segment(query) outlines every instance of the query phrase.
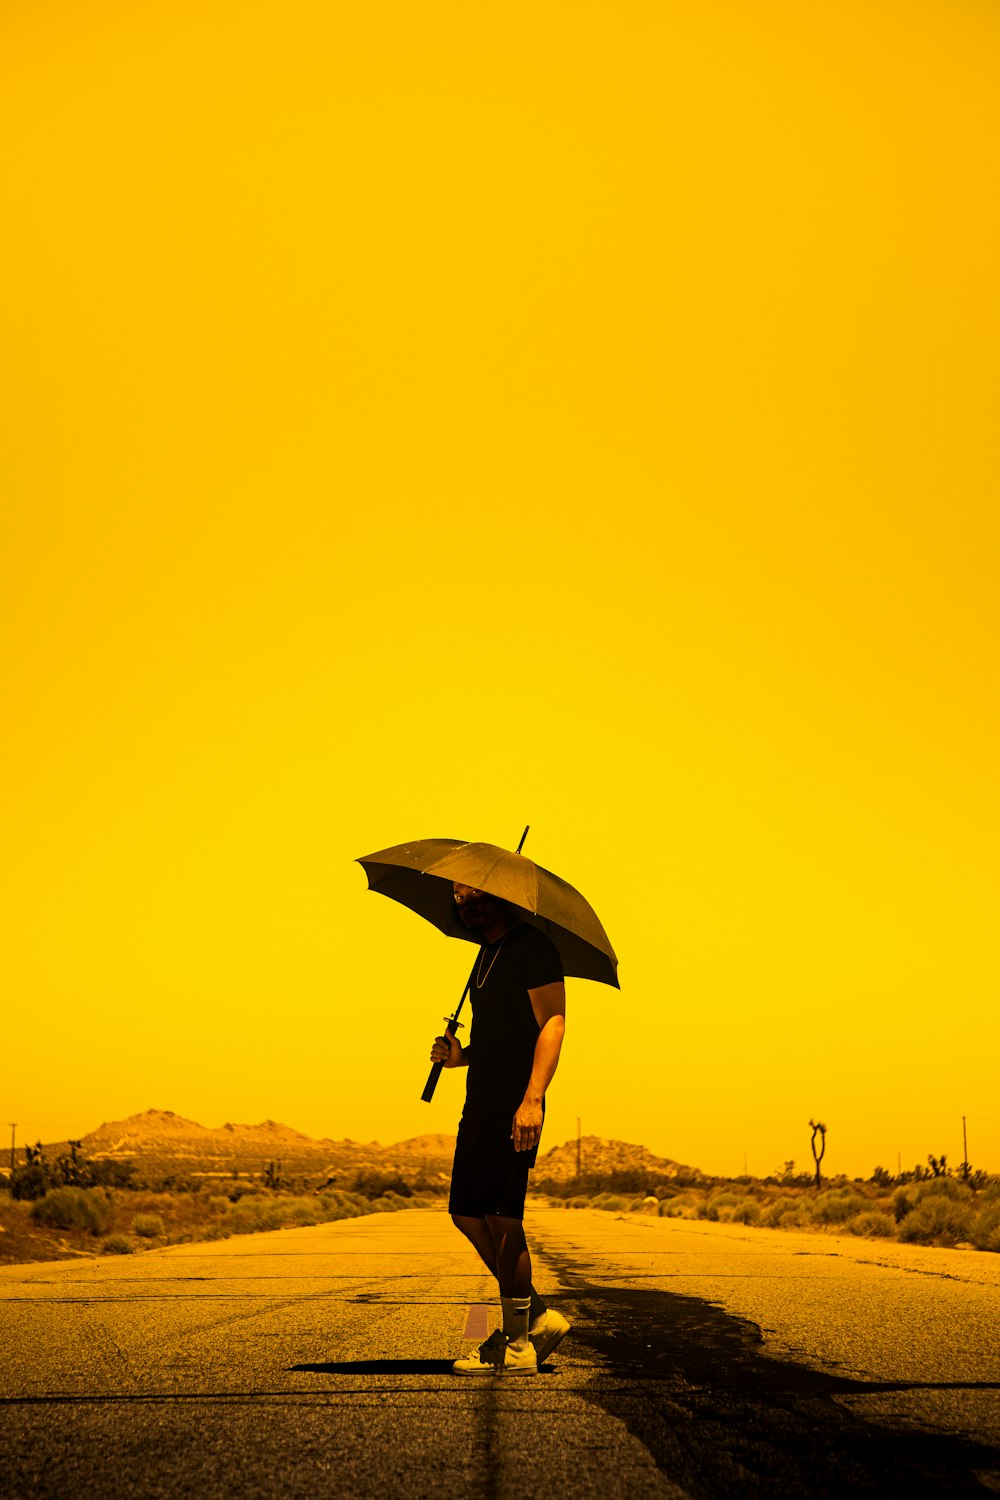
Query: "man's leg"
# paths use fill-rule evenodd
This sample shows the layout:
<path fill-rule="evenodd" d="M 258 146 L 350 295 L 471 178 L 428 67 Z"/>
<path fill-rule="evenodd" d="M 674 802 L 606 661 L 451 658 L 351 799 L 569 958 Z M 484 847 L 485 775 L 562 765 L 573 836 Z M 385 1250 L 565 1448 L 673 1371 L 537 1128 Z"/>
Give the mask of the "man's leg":
<path fill-rule="evenodd" d="M 488 1215 L 487 1220 L 495 1245 L 504 1322 L 504 1333 L 519 1344 L 530 1336 L 539 1363 L 555 1350 L 571 1326 L 560 1313 L 549 1310 L 539 1300 L 539 1309 L 536 1314 L 536 1296 L 531 1285 L 531 1259 L 524 1233 L 523 1219 L 511 1216 Z"/>
<path fill-rule="evenodd" d="M 489 1215 L 487 1220 L 495 1245 L 503 1322 L 503 1333 L 513 1351 L 526 1351 L 530 1349 L 529 1337 L 531 1282 L 531 1262 L 521 1219 L 502 1215 Z"/>
<path fill-rule="evenodd" d="M 488 1215 L 486 1221 L 493 1241 L 496 1258 L 496 1268 L 501 1296 L 523 1298 L 531 1296 L 531 1263 L 522 1220 L 498 1215 Z"/>
<path fill-rule="evenodd" d="M 497 1275 L 496 1255 L 493 1238 L 485 1219 L 454 1213 L 451 1216 L 454 1224 L 469 1240 L 493 1275 Z"/>
<path fill-rule="evenodd" d="M 453 1223 L 470 1241 L 492 1274 L 500 1280 L 497 1261 L 497 1241 L 490 1226 L 494 1223 L 518 1224 L 522 1243 L 524 1239 L 522 1221 L 500 1220 L 498 1216 L 490 1216 L 490 1220 L 464 1215 L 452 1214 Z M 531 1284 L 530 1255 L 527 1262 L 528 1291 L 524 1294 L 531 1298 L 530 1319 L 532 1325 L 546 1313 L 546 1305 Z M 501 1294 L 504 1295 L 504 1286 L 501 1281 Z M 524 1251 L 527 1256 L 527 1246 L 524 1242 Z"/>

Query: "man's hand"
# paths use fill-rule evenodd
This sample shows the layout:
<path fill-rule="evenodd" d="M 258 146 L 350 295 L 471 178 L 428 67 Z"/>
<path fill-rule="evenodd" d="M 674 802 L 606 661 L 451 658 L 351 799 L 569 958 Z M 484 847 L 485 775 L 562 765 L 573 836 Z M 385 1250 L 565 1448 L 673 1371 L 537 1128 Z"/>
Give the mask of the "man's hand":
<path fill-rule="evenodd" d="M 538 1143 L 541 1133 L 543 1118 L 541 1103 L 530 1100 L 526 1097 L 518 1108 L 513 1120 L 511 1135 L 516 1151 L 529 1151 Z"/>
<path fill-rule="evenodd" d="M 461 1065 L 462 1055 L 462 1047 L 456 1038 L 445 1035 L 436 1037 L 432 1046 L 430 1057 L 432 1062 L 441 1062 L 447 1068 L 453 1068 Z"/>

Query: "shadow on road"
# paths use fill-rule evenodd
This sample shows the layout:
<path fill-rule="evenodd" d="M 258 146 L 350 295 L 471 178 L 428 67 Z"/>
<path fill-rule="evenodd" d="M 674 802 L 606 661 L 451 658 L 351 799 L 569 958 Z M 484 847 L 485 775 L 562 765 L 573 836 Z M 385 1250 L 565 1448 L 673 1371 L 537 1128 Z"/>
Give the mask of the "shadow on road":
<path fill-rule="evenodd" d="M 451 1361 L 441 1360 L 398 1359 L 394 1360 L 365 1360 L 330 1363 L 296 1365 L 289 1368 L 291 1372 L 303 1372 L 319 1374 L 364 1375 L 451 1375 Z"/>
<path fill-rule="evenodd" d="M 598 1376 L 578 1394 L 619 1419 L 646 1445 L 665 1474 L 697 1500 L 777 1500 L 808 1495 L 813 1500 L 904 1495 L 910 1500 L 945 1496 L 982 1496 L 1000 1491 L 1000 1448 L 921 1424 L 918 1418 L 859 1415 L 842 1399 L 905 1391 L 993 1391 L 997 1382 L 865 1382 L 763 1354 L 761 1328 L 708 1302 L 663 1291 L 590 1285 L 570 1264 L 550 1255 L 568 1291 L 559 1307 L 573 1322 L 572 1340 L 597 1355 Z"/>
<path fill-rule="evenodd" d="M 290 1372 L 304 1372 L 320 1374 L 355 1375 L 386 1375 L 391 1376 L 414 1375 L 452 1375 L 452 1360 L 419 1360 L 398 1359 L 394 1360 L 369 1361 L 365 1360 L 318 1364 L 306 1364 L 289 1367 Z M 554 1373 L 555 1367 L 551 1364 L 545 1364 L 539 1367 L 539 1373 L 548 1374 Z"/>

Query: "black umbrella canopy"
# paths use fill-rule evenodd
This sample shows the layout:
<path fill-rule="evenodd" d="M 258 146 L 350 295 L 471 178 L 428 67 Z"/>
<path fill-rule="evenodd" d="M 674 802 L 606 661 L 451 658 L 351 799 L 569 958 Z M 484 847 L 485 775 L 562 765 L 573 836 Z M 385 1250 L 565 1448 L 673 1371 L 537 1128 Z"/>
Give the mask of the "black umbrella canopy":
<path fill-rule="evenodd" d="M 480 939 L 461 922 L 453 893 L 453 881 L 493 894 L 519 908 L 523 918 L 543 931 L 555 943 L 567 975 L 590 979 L 618 988 L 617 957 L 595 912 L 576 888 L 524 856 L 488 843 L 471 843 L 450 839 L 426 839 L 398 845 L 360 858 L 370 889 L 402 904 L 428 920 L 446 935 L 476 943 Z"/>

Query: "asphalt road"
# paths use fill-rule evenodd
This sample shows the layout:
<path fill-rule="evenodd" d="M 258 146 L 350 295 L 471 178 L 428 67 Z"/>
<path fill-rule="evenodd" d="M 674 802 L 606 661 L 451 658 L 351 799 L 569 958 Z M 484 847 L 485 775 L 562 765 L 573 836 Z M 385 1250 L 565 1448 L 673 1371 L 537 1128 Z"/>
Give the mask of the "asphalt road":
<path fill-rule="evenodd" d="M 0 1268 L 0 1492 L 9 1496 L 266 1497 L 602 1497 L 965 1496 L 1000 1492 L 1000 1256 L 625 1215 L 528 1208 L 538 1287 L 573 1321 L 573 1331 L 536 1378 L 465 1380 L 450 1375 L 472 1305 L 495 1302 L 495 1285 L 442 1211 L 414 1211 L 121 1257 Z"/>

